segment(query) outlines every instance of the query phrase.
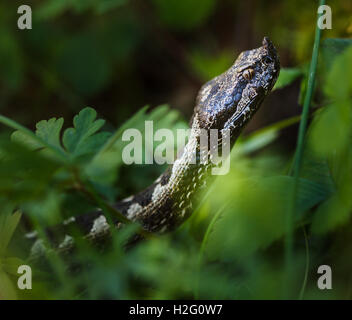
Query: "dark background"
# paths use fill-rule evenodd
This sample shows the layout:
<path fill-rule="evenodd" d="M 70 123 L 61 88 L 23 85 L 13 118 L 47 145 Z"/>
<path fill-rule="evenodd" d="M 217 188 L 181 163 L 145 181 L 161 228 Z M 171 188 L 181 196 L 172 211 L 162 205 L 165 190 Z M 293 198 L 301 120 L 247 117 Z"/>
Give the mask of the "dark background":
<path fill-rule="evenodd" d="M 17 7 L 24 2 L 5 0 L 0 5 L 0 112 L 33 129 L 37 121 L 54 117 L 69 119 L 85 106 L 93 107 L 114 126 L 119 125 L 144 105 L 156 106 L 165 103 L 180 111 L 188 121 L 192 113 L 196 94 L 203 83 L 227 69 L 241 51 L 260 46 L 263 36 L 269 36 L 278 49 L 283 67 L 303 65 L 310 59 L 314 34 L 315 14 L 318 1 L 292 0 L 279 1 L 181 0 L 127 0 L 27 1 L 33 11 L 33 30 L 21 30 L 17 29 Z M 266 103 L 247 130 L 252 130 L 299 112 L 298 97 L 300 84 L 297 80 L 293 85 L 278 91 L 267 99 Z M 325 32 L 324 37 L 348 37 L 352 35 L 351 1 L 332 1 L 333 29 Z M 295 129 L 284 137 L 284 144 L 294 144 L 296 138 Z"/>

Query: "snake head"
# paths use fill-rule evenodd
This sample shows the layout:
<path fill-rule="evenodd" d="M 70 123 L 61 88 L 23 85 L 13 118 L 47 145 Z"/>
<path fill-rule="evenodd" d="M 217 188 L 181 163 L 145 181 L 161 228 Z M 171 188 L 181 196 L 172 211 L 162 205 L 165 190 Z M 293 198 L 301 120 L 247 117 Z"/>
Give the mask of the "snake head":
<path fill-rule="evenodd" d="M 266 95 L 270 92 L 276 81 L 279 74 L 280 66 L 279 58 L 276 50 L 269 38 L 265 37 L 261 47 L 251 50 L 242 52 L 232 66 L 224 73 L 205 84 L 201 89 L 198 95 L 195 112 L 198 116 L 199 124 L 201 128 L 210 129 L 231 129 L 231 137 L 237 137 L 244 126 L 253 115 L 257 111 Z"/>

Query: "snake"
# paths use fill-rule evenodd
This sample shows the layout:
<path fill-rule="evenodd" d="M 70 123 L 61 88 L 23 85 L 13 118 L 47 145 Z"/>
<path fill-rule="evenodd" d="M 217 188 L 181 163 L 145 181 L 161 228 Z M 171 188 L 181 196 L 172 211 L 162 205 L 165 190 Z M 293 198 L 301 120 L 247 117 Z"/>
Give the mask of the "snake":
<path fill-rule="evenodd" d="M 278 77 L 280 70 L 280 61 L 276 48 L 268 37 L 264 37 L 260 47 L 242 52 L 228 70 L 203 85 L 198 93 L 192 117 L 190 121 L 191 134 L 182 152 L 157 180 L 144 190 L 117 203 L 113 206 L 129 220 L 140 224 L 143 229 L 151 233 L 160 234 L 174 230 L 190 217 L 199 198 L 200 191 L 209 186 L 212 180 L 211 169 L 215 166 L 212 162 L 199 161 L 201 156 L 210 156 L 201 148 L 200 139 L 200 131 L 209 132 L 213 129 L 223 132 L 229 132 L 230 150 L 244 128 L 260 107 L 264 99 L 271 91 Z M 117 220 L 107 218 L 102 209 L 69 218 L 58 227 L 47 231 L 47 237 L 52 241 L 50 248 L 59 249 L 73 247 L 75 238 L 70 232 L 73 226 L 79 229 L 81 233 L 92 240 L 110 232 L 112 227 L 121 227 L 122 223 Z M 48 244 L 34 231 L 25 236 L 32 240 L 31 255 L 41 254 L 48 249 Z M 220 150 L 223 146 L 220 136 L 219 142 Z M 197 161 L 192 161 L 195 153 Z"/>

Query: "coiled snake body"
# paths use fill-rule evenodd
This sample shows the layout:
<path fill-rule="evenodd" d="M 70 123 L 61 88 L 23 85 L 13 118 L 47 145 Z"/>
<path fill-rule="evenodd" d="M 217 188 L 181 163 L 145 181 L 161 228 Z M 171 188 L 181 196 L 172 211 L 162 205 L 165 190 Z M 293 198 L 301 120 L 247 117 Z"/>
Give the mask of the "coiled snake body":
<path fill-rule="evenodd" d="M 188 142 L 179 158 L 147 189 L 116 204 L 116 208 L 129 219 L 140 223 L 145 230 L 152 232 L 164 232 L 173 229 L 183 222 L 192 212 L 192 205 L 196 198 L 200 188 L 206 184 L 210 176 L 211 163 L 190 162 L 195 148 L 198 157 L 200 153 L 199 133 L 202 128 L 208 131 L 212 129 L 222 130 L 229 129 L 231 146 L 232 147 L 243 128 L 253 116 L 275 83 L 279 73 L 280 67 L 279 59 L 275 48 L 268 38 L 264 39 L 261 47 L 241 53 L 233 65 L 225 72 L 205 84 L 199 92 L 191 123 L 192 132 Z M 61 237 L 58 241 L 57 235 L 53 247 L 61 248 L 73 245 L 73 238 L 69 233 L 67 226 L 74 224 L 85 234 L 93 238 L 109 231 L 110 227 L 102 210 L 92 213 L 70 218 L 61 227 Z M 45 249 L 44 242 L 33 233 L 27 236 L 35 241 L 31 251 L 34 255 Z"/>

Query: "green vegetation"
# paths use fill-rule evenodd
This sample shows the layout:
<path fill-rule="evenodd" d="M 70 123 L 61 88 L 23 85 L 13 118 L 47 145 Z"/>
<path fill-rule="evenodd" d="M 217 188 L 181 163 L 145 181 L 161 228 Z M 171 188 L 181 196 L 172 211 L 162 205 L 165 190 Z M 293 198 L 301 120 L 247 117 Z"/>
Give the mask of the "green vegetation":
<path fill-rule="evenodd" d="M 153 120 L 157 127 L 176 130 L 187 126 L 182 113 L 163 105 L 150 110 L 146 107 L 136 112 L 132 107 L 146 97 L 139 72 L 148 66 L 139 51 L 147 41 L 157 59 L 178 80 L 186 78 L 186 84 L 201 83 L 227 68 L 233 58 L 233 48 L 219 45 L 207 22 L 221 20 L 224 8 L 212 1 L 192 1 L 193 11 L 188 5 L 188 0 L 149 1 L 158 22 L 150 26 L 160 37 L 156 45 L 142 30 L 142 19 L 136 17 L 140 9 L 128 0 L 92 1 L 70 1 L 48 0 L 39 2 L 34 28 L 27 36 L 11 30 L 7 24 L 13 16 L 12 6 L 0 5 L 0 64 L 3 76 L 0 89 L 0 112 L 9 116 L 1 115 L 0 160 L 0 298 L 15 299 L 95 299 L 102 298 L 125 299 L 173 299 L 177 298 L 202 299 L 351 299 L 351 272 L 352 152 L 352 40 L 336 38 L 348 36 L 350 28 L 344 12 L 352 9 L 349 1 L 332 4 L 333 13 L 341 18 L 333 20 L 334 29 L 315 38 L 315 50 L 311 61 L 316 13 L 315 3 L 284 1 L 275 9 L 265 2 L 255 2 L 257 10 L 251 18 L 254 26 L 265 28 L 285 60 L 295 67 L 283 67 L 272 95 L 300 86 L 287 108 L 304 101 L 303 112 L 281 118 L 241 136 L 231 154 L 231 173 L 218 177 L 189 220 L 173 233 L 151 238 L 126 251 L 122 244 L 134 233 L 142 231 L 133 223 L 112 235 L 112 248 L 103 253 L 80 240 L 73 262 L 87 266 L 75 274 L 68 272 L 66 262 L 56 254 L 49 257 L 47 266 L 33 270 L 33 290 L 21 291 L 16 288 L 18 266 L 25 263 L 27 249 L 22 235 L 31 225 L 43 236 L 43 230 L 69 217 L 100 207 L 111 217 L 125 219 L 109 205 L 115 200 L 142 189 L 155 179 L 165 166 L 125 166 L 122 161 L 122 131 L 131 127 L 143 130 L 145 120 Z M 316 284 L 318 267 L 324 264 L 331 265 L 333 272 L 333 290 L 319 290 Z M 296 128 L 298 121 L 301 127 L 297 148 L 284 148 L 280 138 L 287 129 Z M 168 38 L 170 34 L 182 39 L 195 34 L 202 34 L 210 47 L 204 45 L 200 36 L 195 43 L 179 47 Z M 28 78 L 30 74 L 41 88 L 33 94 Z M 37 122 L 35 131 L 29 130 L 37 114 L 50 119 Z M 178 103 L 187 95 L 186 88 L 176 81 L 172 85 L 182 89 Z M 18 111 L 8 109 L 20 102 L 27 105 Z M 228 9 L 239 10 L 231 1 L 227 1 Z M 175 53 L 180 64 L 173 69 Z M 158 103 L 164 96 L 154 99 L 150 94 L 149 99 Z M 167 56 L 173 63 L 163 61 L 164 52 Z M 169 93 L 159 82 L 162 94 Z M 87 102 L 95 107 L 81 109 Z M 270 18 L 279 16 L 276 26 Z M 180 78 L 175 69 L 184 70 Z M 265 105 L 265 112 L 270 113 L 270 105 Z M 71 28 L 78 31 L 69 36 Z M 128 91 L 130 95 L 114 93 Z M 305 8 L 294 13 L 300 5 Z M 317 74 L 311 72 L 317 65 Z M 72 27 L 70 23 L 83 24 Z"/>

